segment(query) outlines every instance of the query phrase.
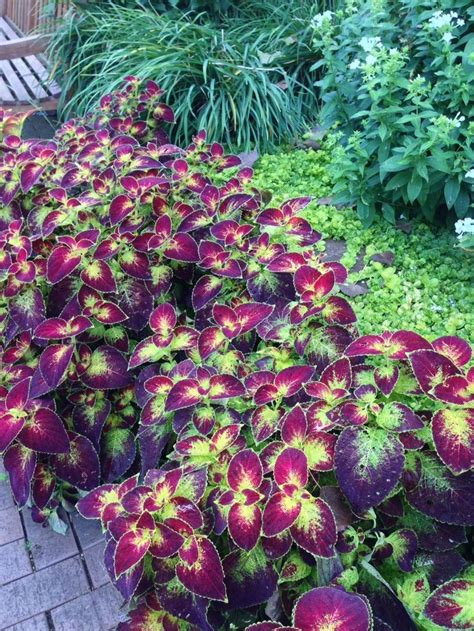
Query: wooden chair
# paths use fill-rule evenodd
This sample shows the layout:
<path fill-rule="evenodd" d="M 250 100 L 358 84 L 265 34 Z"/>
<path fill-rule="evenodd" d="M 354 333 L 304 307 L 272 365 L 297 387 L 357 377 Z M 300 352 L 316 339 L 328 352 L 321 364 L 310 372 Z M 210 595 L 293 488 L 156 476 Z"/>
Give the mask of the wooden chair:
<path fill-rule="evenodd" d="M 18 112 L 34 109 L 38 109 L 46 111 L 56 111 L 61 89 L 56 82 L 51 80 L 46 60 L 42 55 L 47 47 L 49 40 L 49 35 L 38 35 L 24 36 L 6 16 L 0 15 L 0 107 Z"/>

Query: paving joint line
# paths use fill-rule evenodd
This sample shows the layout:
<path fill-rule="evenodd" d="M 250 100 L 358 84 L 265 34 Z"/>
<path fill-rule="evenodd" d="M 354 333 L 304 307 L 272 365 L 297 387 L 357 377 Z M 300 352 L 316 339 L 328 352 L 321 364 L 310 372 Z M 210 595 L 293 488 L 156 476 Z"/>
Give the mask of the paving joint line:
<path fill-rule="evenodd" d="M 68 515 L 68 520 L 71 531 L 79 551 L 79 557 L 85 573 L 89 588 L 91 592 L 95 591 L 94 583 L 93 583 L 91 575 L 85 559 L 84 552 L 81 544 L 80 539 L 74 528 L 73 522 Z"/>

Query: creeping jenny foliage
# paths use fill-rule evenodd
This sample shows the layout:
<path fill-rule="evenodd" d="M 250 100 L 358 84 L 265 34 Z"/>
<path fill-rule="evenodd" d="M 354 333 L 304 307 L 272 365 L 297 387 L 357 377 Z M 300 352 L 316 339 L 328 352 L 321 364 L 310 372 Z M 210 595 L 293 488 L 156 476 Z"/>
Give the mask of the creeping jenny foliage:
<path fill-rule="evenodd" d="M 472 350 L 462 337 L 444 335 L 432 340 L 402 328 L 359 336 L 353 309 L 339 290 L 348 278 L 343 264 L 322 258 L 321 236 L 302 215 L 311 198 L 295 197 L 273 206 L 252 184 L 252 171 L 201 132 L 185 150 L 169 143 L 163 127 L 175 120 L 157 85 L 129 78 L 122 90 L 102 99 L 100 109 L 63 125 L 52 141 L 25 141 L 9 133 L 3 140 L 0 166 L 1 224 L 1 326 L 0 449 L 18 506 L 31 505 L 34 520 L 59 524 L 58 507 L 75 501 L 83 517 L 100 520 L 106 536 L 104 565 L 121 595 L 132 604 L 129 621 L 118 626 L 122 630 L 168 630 L 271 629 L 362 631 L 372 629 L 471 628 L 473 583 L 467 539 L 474 517 Z"/>

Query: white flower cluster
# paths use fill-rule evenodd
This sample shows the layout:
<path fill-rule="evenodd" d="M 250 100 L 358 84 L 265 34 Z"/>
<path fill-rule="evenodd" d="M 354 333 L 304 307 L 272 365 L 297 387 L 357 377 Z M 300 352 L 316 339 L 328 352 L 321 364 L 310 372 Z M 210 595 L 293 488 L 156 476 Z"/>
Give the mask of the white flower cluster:
<path fill-rule="evenodd" d="M 436 30 L 440 29 L 444 29 L 447 27 L 451 27 L 462 26 L 466 23 L 461 17 L 460 19 L 459 14 L 453 11 L 445 12 L 439 10 L 434 12 L 432 16 L 428 21 L 428 26 L 431 28 Z"/>
<path fill-rule="evenodd" d="M 323 25 L 325 21 L 331 21 L 331 17 L 333 13 L 330 11 L 325 11 L 322 13 L 316 14 L 312 19 L 312 20 L 311 24 L 314 29 L 320 29 Z"/>
<path fill-rule="evenodd" d="M 362 66 L 373 66 L 377 61 L 377 57 L 373 53 L 384 48 L 380 37 L 376 36 L 377 37 L 363 37 L 359 42 L 359 44 L 363 50 L 367 53 L 365 60 L 362 61 L 356 57 L 349 65 L 349 70 L 356 70 L 362 68 Z M 391 53 L 397 52 L 397 49 L 390 49 Z"/>
<path fill-rule="evenodd" d="M 359 45 L 362 47 L 365 52 L 370 53 L 374 48 L 378 48 L 382 47 L 382 43 L 380 37 L 364 37 L 359 41 Z"/>
<path fill-rule="evenodd" d="M 474 219 L 472 218 L 459 219 L 455 224 L 455 231 L 459 236 L 458 238 L 466 234 L 474 234 Z"/>

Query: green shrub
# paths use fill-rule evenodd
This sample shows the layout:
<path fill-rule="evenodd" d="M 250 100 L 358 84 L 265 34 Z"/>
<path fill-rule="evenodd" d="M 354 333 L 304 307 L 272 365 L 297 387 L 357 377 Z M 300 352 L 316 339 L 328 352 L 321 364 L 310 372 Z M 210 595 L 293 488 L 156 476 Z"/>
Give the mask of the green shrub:
<path fill-rule="evenodd" d="M 262 150 L 272 148 L 281 141 L 297 135 L 314 120 L 318 107 L 317 96 L 311 87 L 316 75 L 308 70 L 315 58 L 311 47 L 311 30 L 301 17 L 308 0 L 294 8 L 267 1 L 268 14 L 254 2 L 244 3 L 246 9 L 228 16 L 225 21 L 213 22 L 209 16 L 164 14 L 136 3 L 125 6 L 102 2 L 66 19 L 55 35 L 49 52 L 56 65 L 56 75 L 63 88 L 63 98 L 60 107 L 62 118 L 84 113 L 106 93 L 113 91 L 126 75 L 133 74 L 139 77 L 153 77 L 168 93 L 178 121 L 172 133 L 174 142 L 187 143 L 199 129 L 206 128 L 214 139 L 234 148 L 247 149 L 257 146 Z"/>
<path fill-rule="evenodd" d="M 474 97 L 474 8 L 469 0 L 439 0 L 435 3 L 424 0 L 365 0 L 348 2 L 344 11 L 320 14 L 313 20 L 315 49 L 324 57 L 312 67 L 325 75 L 317 84 L 324 104 L 320 114 L 324 126 L 338 124 L 343 142 L 336 151 L 333 169 L 337 202 L 355 205 L 360 219 L 368 226 L 379 212 L 392 224 L 399 215 L 422 215 L 428 220 L 466 217 L 472 212 L 473 192 L 472 179 L 466 176 L 474 162 L 474 126 L 472 122 Z"/>
<path fill-rule="evenodd" d="M 331 181 L 329 173 L 334 152 L 333 140 L 329 139 L 320 151 L 295 151 L 273 155 L 265 155 L 257 162 L 255 185 L 272 192 L 276 204 L 288 196 L 313 195 L 314 201 L 307 208 L 306 217 L 328 238 L 346 241 L 346 250 L 341 261 L 349 268 L 354 266 L 359 254 L 363 254 L 365 266 L 361 271 L 350 274 L 349 280 L 352 284 L 363 280 L 368 286 L 368 293 L 355 297 L 352 302 L 358 318 L 359 329 L 364 334 L 370 331 L 380 332 L 386 329 L 412 328 L 431 339 L 443 334 L 460 334 L 470 340 L 474 340 L 474 315 L 472 309 L 473 268 L 469 255 L 456 247 L 456 237 L 445 229 L 431 228 L 419 221 L 412 222 L 410 235 L 392 226 L 378 216 L 367 230 L 355 213 L 349 209 L 338 209 L 330 205 L 319 205 L 316 200 L 330 195 Z M 371 259 L 374 254 L 391 251 L 395 257 L 389 267 Z"/>

